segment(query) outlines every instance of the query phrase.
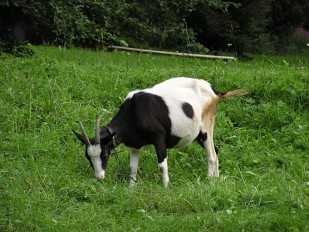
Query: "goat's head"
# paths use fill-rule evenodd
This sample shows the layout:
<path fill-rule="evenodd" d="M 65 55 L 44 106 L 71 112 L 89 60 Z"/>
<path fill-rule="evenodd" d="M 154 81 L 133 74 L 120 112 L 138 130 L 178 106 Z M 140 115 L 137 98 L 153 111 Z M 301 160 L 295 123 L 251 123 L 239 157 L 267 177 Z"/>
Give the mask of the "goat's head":
<path fill-rule="evenodd" d="M 97 179 L 101 180 L 105 178 L 105 172 L 107 164 L 111 150 L 115 145 L 114 138 L 114 133 L 109 127 L 105 126 L 100 130 L 100 122 L 103 116 L 100 116 L 97 121 L 96 126 L 95 134 L 95 138 L 89 139 L 84 128 L 83 124 L 79 121 L 76 122 L 79 123 L 82 134 L 80 134 L 73 130 L 74 133 L 81 142 L 86 145 L 85 156 L 89 161 L 95 172 L 95 175 Z"/>

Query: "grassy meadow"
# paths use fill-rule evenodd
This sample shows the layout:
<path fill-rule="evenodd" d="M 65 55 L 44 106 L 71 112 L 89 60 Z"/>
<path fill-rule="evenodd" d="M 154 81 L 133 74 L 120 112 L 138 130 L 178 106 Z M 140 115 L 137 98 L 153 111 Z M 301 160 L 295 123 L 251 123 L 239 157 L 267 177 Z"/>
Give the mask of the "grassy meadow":
<path fill-rule="evenodd" d="M 32 47 L 37 54 L 31 58 L 19 58 L 1 54 L 0 62 L 0 231 L 292 231 L 309 231 L 309 57 L 299 56 L 257 56 L 250 62 L 230 62 L 150 55 L 136 53 L 95 51 L 49 47 Z M 128 185 L 129 167 L 129 151 L 123 145 L 117 148 L 118 154 L 110 158 L 105 180 L 100 182 L 94 178 L 94 173 L 84 155 L 84 148 L 72 133 L 72 129 L 80 130 L 75 120 L 82 120 L 90 137 L 94 135 L 95 121 L 100 114 L 104 115 L 104 123 L 108 123 L 116 112 L 129 91 L 148 87 L 166 79 L 174 76 L 189 76 L 208 80 L 221 92 L 241 88 L 249 90 L 249 95 L 220 102 L 215 131 L 215 144 L 219 147 L 220 178 L 207 178 L 206 154 L 197 143 L 182 149 L 168 150 L 170 182 L 168 189 L 163 187 L 153 147 L 143 148 L 140 160 L 137 186 L 132 187 Z"/>

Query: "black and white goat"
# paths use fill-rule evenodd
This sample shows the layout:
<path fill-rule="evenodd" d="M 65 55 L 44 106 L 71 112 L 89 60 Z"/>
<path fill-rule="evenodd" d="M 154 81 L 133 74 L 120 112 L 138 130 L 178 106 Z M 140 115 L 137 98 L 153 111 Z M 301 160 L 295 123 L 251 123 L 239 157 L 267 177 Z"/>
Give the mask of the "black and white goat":
<path fill-rule="evenodd" d="M 212 88 L 211 84 L 204 80 L 191 78 L 179 77 L 167 80 L 150 88 L 130 92 L 118 112 L 107 126 L 100 127 L 101 116 L 97 119 L 95 138 L 89 139 L 81 122 L 79 122 L 82 134 L 74 132 L 78 139 L 86 145 L 85 155 L 94 169 L 96 178 L 99 179 L 104 179 L 108 160 L 112 150 L 118 145 L 122 143 L 131 148 L 130 157 L 130 166 L 131 170 L 130 179 L 130 183 L 134 184 L 136 180 L 140 150 L 145 145 L 154 145 L 158 160 L 158 165 L 162 175 L 163 184 L 167 186 L 169 182 L 167 158 L 167 148 L 183 147 L 196 141 L 207 151 L 208 157 L 208 176 L 219 176 L 219 162 L 213 140 L 213 133 L 218 102 L 222 98 L 228 98 L 246 94 L 245 90 L 237 90 L 224 93 L 219 93 Z"/>

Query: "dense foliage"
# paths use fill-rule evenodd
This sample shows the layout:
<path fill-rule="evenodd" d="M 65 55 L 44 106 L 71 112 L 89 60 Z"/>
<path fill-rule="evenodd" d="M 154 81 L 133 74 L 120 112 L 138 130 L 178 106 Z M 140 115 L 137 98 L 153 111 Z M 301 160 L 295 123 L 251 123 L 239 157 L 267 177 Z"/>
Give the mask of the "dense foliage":
<path fill-rule="evenodd" d="M 258 0 L 249 1 L 243 0 L 226 1 L 222 0 L 158 0 L 154 1 L 124 0 L 111 1 L 103 0 L 70 0 L 66 1 L 56 0 L 49 1 L 45 0 L 8 0 L 0 2 L 0 39 L 6 41 L 29 41 L 33 43 L 49 42 L 69 46 L 73 45 L 78 46 L 96 48 L 112 44 L 128 44 L 134 47 L 153 47 L 165 49 L 173 49 L 191 51 L 208 51 L 204 48 L 223 51 L 229 50 L 242 55 L 245 51 L 252 52 L 278 51 L 282 46 L 284 40 L 294 32 L 297 27 L 302 26 L 308 29 L 309 21 L 308 13 L 309 9 L 309 2 L 305 0 L 294 1 Z M 303 43 L 298 50 L 303 50 L 307 43 Z"/>

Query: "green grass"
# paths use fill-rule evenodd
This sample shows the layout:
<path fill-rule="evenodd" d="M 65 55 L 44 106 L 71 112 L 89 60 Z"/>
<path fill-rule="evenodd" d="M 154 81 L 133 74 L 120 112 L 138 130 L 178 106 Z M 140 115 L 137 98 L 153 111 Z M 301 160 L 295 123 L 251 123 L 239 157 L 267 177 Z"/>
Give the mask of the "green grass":
<path fill-rule="evenodd" d="M 256 56 L 252 62 L 229 62 L 125 53 L 96 52 L 78 49 L 61 49 L 53 47 L 34 47 L 37 54 L 34 58 L 18 58 L 0 55 L 0 231 L 309 231 L 309 173 L 308 166 L 309 154 L 309 58 L 296 56 L 282 57 Z M 108 122 L 116 112 L 129 91 L 144 88 L 174 76 L 191 76 L 208 80 L 221 91 L 245 88 L 251 93 L 246 96 L 220 102 L 215 132 L 215 141 L 220 151 L 219 157 L 221 174 L 220 178 L 207 178 L 206 156 L 200 146 L 195 144 L 183 149 L 169 150 L 170 185 L 166 190 L 162 184 L 153 147 L 147 147 L 142 152 L 137 186 L 130 187 L 128 183 L 129 159 L 127 148 L 121 146 L 116 150 L 125 152 L 118 154 L 119 162 L 114 156 L 110 159 L 106 179 L 101 182 L 96 181 L 87 160 L 83 157 L 84 149 L 72 133 L 72 129 L 79 129 L 76 120 L 82 120 L 88 133 L 94 133 L 94 124 L 99 114 L 104 114 L 104 123 Z"/>

